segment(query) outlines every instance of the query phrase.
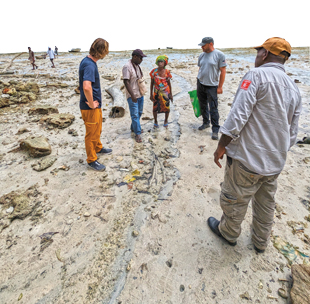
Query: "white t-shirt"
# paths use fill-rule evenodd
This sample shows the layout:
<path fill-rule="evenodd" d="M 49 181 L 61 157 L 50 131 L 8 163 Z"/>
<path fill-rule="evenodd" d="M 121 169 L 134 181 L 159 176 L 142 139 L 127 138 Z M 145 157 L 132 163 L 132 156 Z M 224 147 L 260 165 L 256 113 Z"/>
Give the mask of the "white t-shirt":
<path fill-rule="evenodd" d="M 54 56 L 54 52 L 51 48 L 51 50 L 48 50 L 47 53 L 49 55 L 50 59 L 54 59 L 55 55 Z"/>

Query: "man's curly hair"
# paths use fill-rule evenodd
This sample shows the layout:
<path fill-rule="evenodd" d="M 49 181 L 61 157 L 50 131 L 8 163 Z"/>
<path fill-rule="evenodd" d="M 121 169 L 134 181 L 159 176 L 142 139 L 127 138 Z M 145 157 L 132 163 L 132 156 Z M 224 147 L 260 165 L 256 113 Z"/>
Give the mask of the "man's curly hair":
<path fill-rule="evenodd" d="M 105 40 L 101 38 L 97 38 L 92 44 L 90 48 L 89 54 L 95 58 L 98 59 L 103 59 L 109 52 L 109 43 Z"/>

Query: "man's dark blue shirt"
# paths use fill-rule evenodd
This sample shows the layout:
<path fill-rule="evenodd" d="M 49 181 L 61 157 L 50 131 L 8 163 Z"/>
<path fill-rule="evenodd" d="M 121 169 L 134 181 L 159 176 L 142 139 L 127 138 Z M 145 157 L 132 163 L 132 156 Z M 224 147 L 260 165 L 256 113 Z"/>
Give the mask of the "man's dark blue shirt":
<path fill-rule="evenodd" d="M 93 95 L 93 101 L 97 100 L 99 103 L 99 108 L 101 108 L 101 96 L 100 81 L 98 69 L 97 65 L 91 58 L 87 57 L 86 57 L 81 61 L 79 69 L 79 76 L 80 98 L 80 109 L 83 110 L 89 110 L 91 109 L 86 103 L 87 100 L 84 93 L 83 88 L 83 81 L 90 81 L 92 85 Z"/>

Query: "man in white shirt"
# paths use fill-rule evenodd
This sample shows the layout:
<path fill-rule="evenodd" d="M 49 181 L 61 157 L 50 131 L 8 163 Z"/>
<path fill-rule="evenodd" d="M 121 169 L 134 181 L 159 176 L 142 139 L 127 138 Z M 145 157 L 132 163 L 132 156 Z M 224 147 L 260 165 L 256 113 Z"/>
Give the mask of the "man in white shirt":
<path fill-rule="evenodd" d="M 298 129 L 298 121 L 302 106 L 300 93 L 296 85 L 289 76 L 285 73 L 284 64 L 291 54 L 291 45 L 284 39 L 275 37 L 267 40 L 263 45 L 256 47 L 257 55 L 254 68 L 245 75 L 239 86 L 230 112 L 220 131 L 222 135 L 214 155 L 214 162 L 221 168 L 219 160 L 227 153 L 227 159 L 224 180 L 221 187 L 220 203 L 223 213 L 220 221 L 211 216 L 208 220 L 208 225 L 215 234 L 227 241 L 229 245 L 235 246 L 237 239 L 241 232 L 241 225 L 246 213 L 248 204 L 252 198 L 253 222 L 252 239 L 255 250 L 260 253 L 264 252 L 268 244 L 271 232 L 274 217 L 275 203 L 274 197 L 277 189 L 277 179 L 285 164 L 287 153 L 291 146 L 295 145 Z"/>
<path fill-rule="evenodd" d="M 48 48 L 47 55 L 48 55 L 52 63 L 52 68 L 56 68 L 55 67 L 53 60 L 55 57 L 54 51 L 49 47 Z"/>

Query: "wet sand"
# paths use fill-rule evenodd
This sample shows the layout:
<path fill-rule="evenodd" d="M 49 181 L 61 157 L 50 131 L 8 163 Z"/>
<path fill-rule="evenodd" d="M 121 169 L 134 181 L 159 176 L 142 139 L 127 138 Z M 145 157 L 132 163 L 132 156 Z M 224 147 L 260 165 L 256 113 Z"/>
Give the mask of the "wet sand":
<path fill-rule="evenodd" d="M 113 154 L 100 156 L 98 160 L 108 167 L 106 172 L 100 173 L 87 169 L 84 142 L 84 127 L 79 110 L 79 97 L 74 90 L 77 85 L 79 63 L 86 53 L 61 53 L 55 61 L 56 69 L 52 69 L 49 59 L 36 61 L 40 68 L 32 72 L 27 54 L 16 59 L 10 69 L 15 75 L 0 75 L 0 80 L 5 83 L 13 80 L 11 87 L 29 81 L 38 83 L 40 90 L 37 99 L 24 104 L 14 104 L 0 109 L 0 140 L 1 196 L 14 191 L 23 192 L 35 184 L 30 197 L 35 204 L 23 219 L 13 219 L 0 233 L 0 303 L 12 303 L 22 297 L 18 303 L 148 303 L 242 303 L 248 295 L 253 303 L 270 303 L 276 300 L 266 298 L 272 296 L 278 298 L 278 303 L 291 303 L 277 295 L 277 290 L 283 285 L 288 291 L 291 283 L 289 261 L 271 243 L 263 255 L 256 254 L 251 243 L 250 227 L 252 217 L 250 204 L 236 248 L 230 247 L 214 236 L 205 223 L 210 215 L 220 218 L 219 193 L 224 171 L 214 164 L 212 157 L 218 143 L 211 140 L 211 129 L 197 130 L 201 123 L 194 115 L 187 92 L 195 88 L 198 68 L 196 63 L 201 50 L 153 50 L 144 52 L 149 56 L 140 64 L 148 84 L 150 83 L 149 73 L 158 54 L 166 53 L 170 59 L 168 68 L 172 71 L 174 100 L 167 130 L 163 126 L 164 115 L 159 116 L 160 129 L 153 130 L 152 104 L 146 93 L 142 118 L 143 144 L 136 143 L 130 129 L 130 118 L 128 110 L 123 118 L 109 118 L 112 98 L 103 90 L 115 82 L 100 78 L 103 92 L 103 130 L 101 138 L 104 146 L 113 149 Z M 309 215 L 310 200 L 309 145 L 295 145 L 288 154 L 286 165 L 278 181 L 277 204 L 272 241 L 277 236 L 299 248 L 305 254 L 310 255 L 310 247 L 306 237 L 310 232 L 305 216 Z M 245 73 L 254 66 L 255 51 L 248 49 L 224 49 L 228 65 L 223 94 L 219 96 L 220 125 L 224 122 L 240 81 Z M 292 78 L 297 80 L 303 99 L 303 112 L 300 118 L 298 140 L 310 135 L 310 112 L 309 54 L 306 48 L 297 48 L 285 69 Z M 30 136 L 45 136 L 52 148 L 52 155 L 58 159 L 50 167 L 38 173 L 32 167 L 38 160 L 21 151 L 8 152 L 19 147 L 19 141 Z M 76 118 L 70 126 L 62 129 L 40 123 L 41 115 L 29 115 L 27 111 L 37 105 L 55 106 L 61 113 L 73 114 Z M 98 62 L 100 76 L 110 75 L 117 79 L 121 74 L 121 68 L 131 56 L 129 52 L 112 52 L 103 60 Z M 14 55 L 0 55 L 0 74 L 7 65 Z M 3 215 L 11 214 L 12 209 L 0 204 L 1 226 Z M 309 258 L 298 256 L 294 263 L 309 263 Z M 20 128 L 26 128 L 30 131 L 16 135 Z M 59 232 L 50 237 L 41 235 L 50 232 Z M 287 278 L 290 282 L 282 282 L 278 280 Z M 200 145 L 205 146 L 201 154 Z M 130 184 L 120 185 L 123 181 Z"/>

